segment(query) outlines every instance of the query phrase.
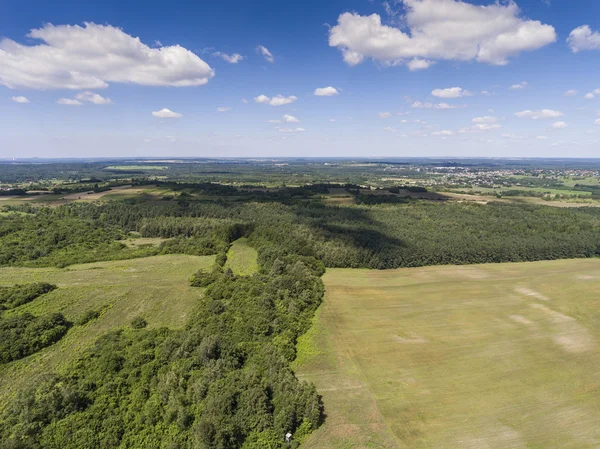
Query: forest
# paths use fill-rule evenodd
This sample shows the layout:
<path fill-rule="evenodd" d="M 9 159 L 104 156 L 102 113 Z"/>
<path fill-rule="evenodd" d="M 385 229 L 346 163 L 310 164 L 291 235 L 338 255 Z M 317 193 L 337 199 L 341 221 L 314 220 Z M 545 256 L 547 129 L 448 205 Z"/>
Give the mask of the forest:
<path fill-rule="evenodd" d="M 147 328 L 142 316 L 125 328 L 105 334 L 85 354 L 61 372 L 50 372 L 33 380 L 0 415 L 0 449 L 79 448 L 257 449 L 286 447 L 282 436 L 292 432 L 294 448 L 326 419 L 326 411 L 314 386 L 298 380 L 292 369 L 298 338 L 306 332 L 325 292 L 320 278 L 328 267 L 358 267 L 380 269 L 432 265 L 545 260 L 565 258 L 597 257 L 600 252 L 600 210 L 592 208 L 564 209 L 532 205 L 431 202 L 361 194 L 352 184 L 344 187 L 358 198 L 357 204 L 337 206 L 325 203 L 320 195 L 331 187 L 328 183 L 258 192 L 213 184 L 189 182 L 167 186 L 178 193 L 159 199 L 138 198 L 94 203 L 78 202 L 53 208 L 28 205 L 5 206 L 0 219 L 0 266 L 64 268 L 79 263 L 137 258 L 161 254 L 215 255 L 214 268 L 190 274 L 190 285 L 204 292 L 184 330 Z M 62 315 L 38 316 L 19 312 L 19 307 L 53 291 L 57 286 L 43 284 L 0 286 L 0 307 L 5 309 L 0 320 L 0 364 L 31 355 L 61 339 L 73 325 L 84 326 L 99 315 L 92 309 L 78 323 L 68 323 Z M 230 245 L 243 236 L 258 253 L 259 273 L 239 277 L 225 266 Z M 157 245 L 128 246 L 127 240 L 157 239 Z M 196 199 L 194 192 L 210 193 L 213 199 Z"/>

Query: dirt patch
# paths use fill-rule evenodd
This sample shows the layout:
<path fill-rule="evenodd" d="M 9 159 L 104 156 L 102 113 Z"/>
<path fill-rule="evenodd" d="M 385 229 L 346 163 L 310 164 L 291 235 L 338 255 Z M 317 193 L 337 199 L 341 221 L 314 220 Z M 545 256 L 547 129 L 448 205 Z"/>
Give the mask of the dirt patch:
<path fill-rule="evenodd" d="M 521 324 L 528 326 L 530 326 L 534 324 L 534 322 L 520 315 L 511 315 L 509 318 L 515 322 Z"/>

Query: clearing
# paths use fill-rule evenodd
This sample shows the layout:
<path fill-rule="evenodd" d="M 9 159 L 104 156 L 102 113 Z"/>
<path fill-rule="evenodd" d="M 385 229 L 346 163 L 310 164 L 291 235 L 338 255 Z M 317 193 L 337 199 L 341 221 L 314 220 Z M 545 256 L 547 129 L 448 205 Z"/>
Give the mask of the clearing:
<path fill-rule="evenodd" d="M 239 276 L 249 276 L 258 271 L 258 252 L 248 244 L 248 240 L 245 238 L 241 238 L 233 242 L 227 254 L 227 260 L 224 268 L 230 268 L 233 272 L 235 274 Z"/>
<path fill-rule="evenodd" d="M 4 407 L 16 391 L 33 376 L 58 370 L 92 344 L 101 335 L 109 331 L 127 326 L 135 316 L 144 316 L 150 328 L 162 327 L 179 328 L 183 326 L 201 295 L 201 290 L 189 287 L 189 278 L 197 269 L 209 269 L 214 264 L 214 256 L 177 256 L 169 255 L 122 261 L 96 263 L 72 266 L 65 269 L 47 268 L 0 268 L 0 285 L 13 285 L 18 283 L 48 282 L 58 285 L 58 289 L 6 314 L 16 314 L 29 312 L 35 315 L 54 312 L 62 312 L 68 320 L 75 322 L 87 312 L 93 310 L 100 311 L 100 317 L 83 326 L 74 326 L 61 341 L 27 358 L 0 366 L 0 409 Z"/>
<path fill-rule="evenodd" d="M 314 320 L 314 327 L 300 341 L 296 370 L 301 379 L 314 382 L 324 398 L 327 420 L 303 445 L 304 449 L 378 448 L 445 449 L 598 449 L 600 442 L 600 259 L 588 259 L 529 263 L 407 269 L 380 271 L 345 269 L 329 269 L 324 277 L 328 293 Z"/>

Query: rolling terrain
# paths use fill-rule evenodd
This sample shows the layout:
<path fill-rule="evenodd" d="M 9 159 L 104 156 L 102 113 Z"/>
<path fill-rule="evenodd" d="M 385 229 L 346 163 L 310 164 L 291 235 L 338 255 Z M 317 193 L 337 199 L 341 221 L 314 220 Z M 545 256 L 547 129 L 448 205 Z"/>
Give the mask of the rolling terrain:
<path fill-rule="evenodd" d="M 324 398 L 326 422 L 302 447 L 306 449 L 335 448 L 488 449 L 592 449 L 600 445 L 600 321 L 600 260 L 558 261 L 514 264 L 419 268 L 382 271 L 346 269 L 329 269 L 324 277 L 327 293 L 310 332 L 300 339 L 296 373 L 304 380 L 314 382 Z"/>
<path fill-rule="evenodd" d="M 99 318 L 84 325 L 75 325 L 62 340 L 32 356 L 0 366 L 0 408 L 4 407 L 15 392 L 37 375 L 58 370 L 75 359 L 99 337 L 109 331 L 128 326 L 134 317 L 141 316 L 146 320 L 150 328 L 168 327 L 173 329 L 183 327 L 201 294 L 201 290 L 190 288 L 188 280 L 193 271 L 210 267 L 214 260 L 213 256 L 200 257 L 192 256 L 157 256 L 132 260 L 75 265 L 65 269 L 47 268 L 0 268 L 0 285 L 13 285 L 17 283 L 50 282 L 57 285 L 58 289 L 27 304 L 7 312 L 7 316 L 29 312 L 35 315 L 60 312 L 69 320 L 76 323 L 89 311 L 99 311 Z"/>

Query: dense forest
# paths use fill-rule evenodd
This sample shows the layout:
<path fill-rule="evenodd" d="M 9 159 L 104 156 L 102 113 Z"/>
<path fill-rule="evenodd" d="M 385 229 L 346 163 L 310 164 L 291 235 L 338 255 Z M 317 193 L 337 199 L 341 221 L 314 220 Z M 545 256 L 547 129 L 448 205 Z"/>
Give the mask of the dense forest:
<path fill-rule="evenodd" d="M 214 193 L 215 200 L 196 200 L 185 193 L 159 200 L 132 199 L 102 203 L 76 203 L 58 207 L 8 206 L 0 217 L 0 266 L 63 267 L 76 263 L 133 258 L 161 254 L 216 255 L 214 269 L 190 274 L 190 284 L 205 291 L 185 329 L 147 329 L 141 316 L 124 329 L 106 334 L 81 358 L 62 371 L 34 379 L 0 416 L 0 449 L 76 448 L 255 449 L 282 447 L 283 435 L 292 432 L 294 448 L 325 419 L 322 404 L 314 386 L 299 381 L 289 367 L 296 355 L 296 339 L 306 331 L 324 293 L 320 277 L 327 267 L 366 267 L 379 269 L 428 265 L 540 260 L 576 257 L 596 257 L 600 252 L 600 210 L 591 208 L 564 209 L 539 206 L 493 203 L 486 205 L 371 198 L 357 194 L 360 204 L 343 206 L 328 205 L 318 195 L 328 188 L 324 185 L 264 192 L 242 192 L 231 186 L 196 185 L 197 189 Z M 0 364 L 24 357 L 61 338 L 71 325 L 60 314 L 39 317 L 11 312 L 0 321 Z M 251 276 L 236 276 L 224 266 L 230 244 L 243 236 L 258 252 L 260 272 Z M 0 288 L 0 306 L 12 310 L 55 287 L 44 284 Z M 142 237 L 160 239 L 159 245 L 129 246 L 124 240 Z M 90 310 L 77 325 L 98 318 L 98 312 Z"/>

